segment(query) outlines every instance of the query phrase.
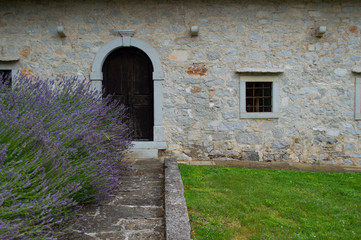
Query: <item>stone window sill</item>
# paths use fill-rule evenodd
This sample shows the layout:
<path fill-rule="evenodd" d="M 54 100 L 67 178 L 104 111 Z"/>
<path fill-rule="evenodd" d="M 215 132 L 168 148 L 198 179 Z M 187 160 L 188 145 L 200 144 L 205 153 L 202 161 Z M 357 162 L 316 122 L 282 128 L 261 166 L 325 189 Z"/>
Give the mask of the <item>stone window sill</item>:
<path fill-rule="evenodd" d="M 243 119 L 278 119 L 279 117 L 279 116 L 278 112 L 254 112 L 252 113 L 248 112 L 241 112 L 240 114 L 240 118 Z"/>
<path fill-rule="evenodd" d="M 236 70 L 236 73 L 247 74 L 280 74 L 284 72 L 284 69 L 278 68 L 241 68 Z"/>
<path fill-rule="evenodd" d="M 0 62 L 6 63 L 11 62 L 16 62 L 20 60 L 20 58 L 18 57 L 0 57 Z"/>
<path fill-rule="evenodd" d="M 352 69 L 352 72 L 356 74 L 361 74 L 361 67 L 356 67 Z"/>

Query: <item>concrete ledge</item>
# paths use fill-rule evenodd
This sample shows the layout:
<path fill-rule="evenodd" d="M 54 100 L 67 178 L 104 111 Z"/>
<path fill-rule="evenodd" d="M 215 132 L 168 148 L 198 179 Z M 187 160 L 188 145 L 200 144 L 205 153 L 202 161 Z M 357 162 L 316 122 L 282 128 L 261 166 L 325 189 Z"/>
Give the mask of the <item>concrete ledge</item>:
<path fill-rule="evenodd" d="M 259 73 L 259 74 L 263 73 L 276 74 L 280 74 L 284 72 L 286 70 L 279 68 L 241 68 L 236 70 L 236 73 Z"/>
<path fill-rule="evenodd" d="M 301 163 L 283 162 L 263 162 L 249 161 L 227 160 L 214 160 L 210 161 L 183 161 L 179 163 L 191 165 L 213 166 L 236 167 L 240 168 L 259 169 L 291 170 L 298 171 L 303 171 L 324 172 L 361 172 L 361 166 L 352 166 L 342 165 L 344 166 L 327 164 L 321 165 L 314 165 Z"/>
<path fill-rule="evenodd" d="M 182 181 L 177 162 L 176 158 L 164 158 L 165 170 L 165 201 L 166 235 L 166 240 L 190 240 L 191 229 L 190 226 L 187 208 L 184 196 L 183 184 Z"/>
<path fill-rule="evenodd" d="M 129 153 L 127 155 L 128 157 L 136 159 L 153 159 L 153 158 L 157 159 L 158 157 L 158 149 L 151 149 L 145 148 L 147 149 L 137 148 L 132 148 L 134 149 L 130 149 Z"/>
<path fill-rule="evenodd" d="M 360 74 L 361 72 L 361 67 L 354 67 L 352 70 L 353 73 Z"/>
<path fill-rule="evenodd" d="M 166 149 L 167 145 L 166 146 L 166 142 L 162 142 L 144 141 L 134 141 L 132 142 L 133 146 L 132 148 L 140 148 L 147 149 L 145 148 L 154 149 Z"/>
<path fill-rule="evenodd" d="M 0 57 L 0 62 L 15 62 L 20 60 L 20 57 Z"/>

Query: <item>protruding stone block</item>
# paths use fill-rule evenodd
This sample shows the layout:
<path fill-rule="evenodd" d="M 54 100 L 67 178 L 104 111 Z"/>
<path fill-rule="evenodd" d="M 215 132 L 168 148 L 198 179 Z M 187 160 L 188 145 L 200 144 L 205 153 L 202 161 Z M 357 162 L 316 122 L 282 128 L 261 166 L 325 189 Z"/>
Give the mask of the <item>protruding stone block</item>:
<path fill-rule="evenodd" d="M 129 152 L 129 157 L 139 159 L 145 159 L 158 158 L 158 149 L 147 149 L 135 148 L 137 149 L 132 149 L 130 153 Z"/>
<path fill-rule="evenodd" d="M 316 36 L 318 37 L 322 37 L 325 33 L 327 28 L 325 27 L 327 26 L 319 26 L 316 30 Z"/>
<path fill-rule="evenodd" d="M 119 34 L 123 37 L 130 37 L 134 36 L 135 30 L 131 29 L 132 30 L 118 30 Z"/>
<path fill-rule="evenodd" d="M 198 36 L 199 32 L 199 26 L 191 26 L 190 30 L 191 34 L 191 36 Z"/>
<path fill-rule="evenodd" d="M 57 31 L 58 35 L 62 38 L 65 38 L 66 36 L 66 34 L 63 26 L 59 26 L 57 27 Z"/>
<path fill-rule="evenodd" d="M 20 58 L 18 57 L 0 57 L 0 62 L 15 62 L 20 60 Z"/>

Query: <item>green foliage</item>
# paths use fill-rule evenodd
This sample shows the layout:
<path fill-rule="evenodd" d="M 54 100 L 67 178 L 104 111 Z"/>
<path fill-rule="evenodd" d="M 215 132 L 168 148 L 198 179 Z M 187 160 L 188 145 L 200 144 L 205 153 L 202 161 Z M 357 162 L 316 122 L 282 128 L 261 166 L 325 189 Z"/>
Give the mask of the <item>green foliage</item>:
<path fill-rule="evenodd" d="M 191 222 L 193 239 L 358 239 L 361 234 L 361 173 L 332 173 L 304 172 L 273 170 L 256 170 L 222 167 L 212 167 L 180 165 L 180 169 L 184 184 L 186 200 Z"/>

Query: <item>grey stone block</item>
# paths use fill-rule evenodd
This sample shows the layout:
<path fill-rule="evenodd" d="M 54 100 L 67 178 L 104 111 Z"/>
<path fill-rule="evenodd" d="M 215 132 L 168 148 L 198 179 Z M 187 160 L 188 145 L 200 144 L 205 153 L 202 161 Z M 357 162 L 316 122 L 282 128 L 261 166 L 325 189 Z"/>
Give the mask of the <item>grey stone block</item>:
<path fill-rule="evenodd" d="M 240 57 L 238 56 L 228 56 L 224 58 L 225 62 L 235 62 L 239 61 Z"/>
<path fill-rule="evenodd" d="M 228 100 L 227 102 L 230 107 L 233 107 L 237 105 L 238 103 L 238 101 Z"/>
<path fill-rule="evenodd" d="M 245 26 L 244 28 L 243 24 L 238 24 L 237 27 L 237 32 L 240 33 L 245 33 Z"/>
<path fill-rule="evenodd" d="M 171 26 L 167 28 L 166 27 L 166 32 L 169 33 L 181 33 L 186 31 L 185 27 L 181 26 Z"/>
<path fill-rule="evenodd" d="M 230 91 L 226 89 L 219 89 L 218 91 L 217 89 L 214 95 L 216 97 L 222 98 L 226 97 L 231 96 Z"/>
<path fill-rule="evenodd" d="M 218 75 L 226 75 L 232 73 L 232 70 L 231 70 L 227 68 L 215 68 L 213 69 L 212 70 L 213 74 Z"/>
<path fill-rule="evenodd" d="M 338 68 L 337 67 L 334 71 L 335 74 L 339 76 L 343 76 L 347 74 L 347 69 Z"/>
<path fill-rule="evenodd" d="M 223 122 L 219 125 L 218 129 L 221 131 L 225 131 L 230 130 L 234 131 L 237 130 L 243 130 L 246 125 L 246 123 L 244 122 Z"/>
<path fill-rule="evenodd" d="M 94 58 L 94 54 L 93 53 L 85 52 L 80 52 L 79 55 L 80 58 L 83 59 L 88 59 L 86 60 L 90 59 L 93 59 Z"/>
<path fill-rule="evenodd" d="M 251 53 L 250 53 L 246 56 L 251 60 L 264 60 L 265 58 L 265 53 L 261 52 L 253 52 Z"/>
<path fill-rule="evenodd" d="M 324 136 L 320 135 L 321 136 L 316 136 L 314 140 L 314 141 L 316 144 L 320 143 L 324 142 L 322 143 L 334 144 L 338 142 L 338 140 L 337 139 Z"/>
<path fill-rule="evenodd" d="M 280 51 L 276 53 L 276 56 L 281 57 L 287 57 L 292 56 L 292 52 L 289 50 L 282 50 L 284 51 Z"/>
<path fill-rule="evenodd" d="M 238 143 L 243 144 L 262 144 L 263 140 L 263 134 L 259 133 L 240 133 L 236 135 L 236 139 Z"/>
<path fill-rule="evenodd" d="M 183 84 L 184 83 L 193 84 L 201 83 L 202 80 L 198 78 L 186 78 L 182 79 Z"/>
<path fill-rule="evenodd" d="M 76 65 L 68 64 L 63 64 L 65 65 L 61 65 L 56 68 L 55 67 L 55 72 L 60 72 L 73 73 L 77 71 L 77 69 Z"/>
<path fill-rule="evenodd" d="M 335 50 L 335 54 L 339 54 L 338 55 L 346 53 L 345 52 L 345 48 L 340 48 Z"/>
<path fill-rule="evenodd" d="M 318 60 L 318 56 L 317 53 L 313 52 L 306 52 L 305 54 L 305 58 L 307 62 L 307 63 L 311 63 L 311 64 Z"/>
<path fill-rule="evenodd" d="M 344 162 L 344 164 L 348 165 L 352 165 L 354 161 L 350 159 L 345 159 Z"/>
<path fill-rule="evenodd" d="M 257 35 L 251 35 L 249 39 L 251 41 L 258 42 L 262 41 L 262 37 Z"/>
<path fill-rule="evenodd" d="M 259 161 L 260 159 L 259 154 L 256 152 L 252 151 L 248 152 L 248 151 L 246 152 L 242 152 L 242 160 L 249 161 Z"/>
<path fill-rule="evenodd" d="M 217 52 L 215 52 L 211 51 L 213 52 L 208 52 L 207 55 L 207 59 L 211 61 L 212 61 L 216 60 L 220 58 L 220 54 Z"/>
<path fill-rule="evenodd" d="M 239 117 L 239 115 L 238 111 L 230 111 L 222 113 L 222 116 L 225 120 L 230 119 L 235 119 Z"/>
<path fill-rule="evenodd" d="M 211 135 L 212 137 L 212 139 L 217 140 L 223 140 L 228 139 L 230 138 L 228 134 L 224 133 L 215 133 Z"/>
<path fill-rule="evenodd" d="M 175 158 L 167 158 L 163 161 L 165 161 L 165 204 L 166 226 L 166 240 L 191 240 L 190 235 L 191 231 L 186 203 L 184 198 L 183 185 L 177 162 Z"/>
<path fill-rule="evenodd" d="M 132 157 L 138 159 L 145 159 L 154 158 L 158 158 L 158 149 L 132 149 L 130 154 L 131 154 Z"/>
<path fill-rule="evenodd" d="M 290 145 L 290 143 L 286 141 L 274 141 L 276 142 L 272 142 L 271 147 L 273 150 L 278 151 L 284 151 L 288 149 L 289 149 Z"/>
<path fill-rule="evenodd" d="M 208 87 L 210 87 L 223 86 L 224 84 L 224 80 L 220 78 L 214 78 L 210 79 L 206 79 L 205 81 L 205 85 Z"/>

